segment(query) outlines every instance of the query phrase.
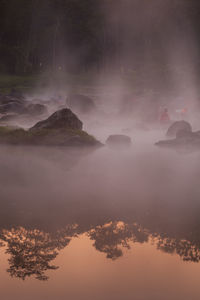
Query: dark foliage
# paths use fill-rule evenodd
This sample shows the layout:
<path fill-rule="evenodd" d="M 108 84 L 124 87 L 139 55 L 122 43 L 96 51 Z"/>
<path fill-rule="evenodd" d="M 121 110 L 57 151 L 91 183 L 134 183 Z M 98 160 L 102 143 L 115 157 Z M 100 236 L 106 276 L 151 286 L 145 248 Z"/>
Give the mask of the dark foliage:
<path fill-rule="evenodd" d="M 70 72 L 88 71 L 92 69 L 96 71 L 109 69 L 120 70 L 132 67 L 136 68 L 138 62 L 143 61 L 145 52 L 151 57 L 151 62 L 165 63 L 164 57 L 166 37 L 171 44 L 174 39 L 183 37 L 192 31 L 198 45 L 200 25 L 199 19 L 200 11 L 200 5 L 198 0 L 169 0 L 165 1 L 155 0 L 151 1 L 145 0 L 120 0 L 116 1 L 112 0 L 28 0 L 0 0 L 0 72 L 5 72 L 21 74 L 40 72 L 49 68 L 54 71 L 59 70 Z M 135 60 L 130 59 L 133 55 Z"/>

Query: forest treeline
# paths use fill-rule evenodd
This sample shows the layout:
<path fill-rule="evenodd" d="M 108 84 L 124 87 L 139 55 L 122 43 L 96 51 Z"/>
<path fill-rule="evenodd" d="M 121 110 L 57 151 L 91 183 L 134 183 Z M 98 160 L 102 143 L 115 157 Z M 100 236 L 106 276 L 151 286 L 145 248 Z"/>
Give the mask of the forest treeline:
<path fill-rule="evenodd" d="M 143 61 L 149 61 L 164 62 L 163 55 L 166 50 L 168 39 L 172 40 L 193 32 L 195 38 L 199 44 L 200 36 L 199 23 L 200 9 L 198 0 L 167 0 L 163 1 L 157 0 L 41 0 L 0 0 L 0 72 L 16 74 L 40 72 L 48 68 L 52 70 L 59 69 L 69 72 L 87 71 L 91 69 L 97 72 L 111 68 L 119 70 L 133 66 Z"/>

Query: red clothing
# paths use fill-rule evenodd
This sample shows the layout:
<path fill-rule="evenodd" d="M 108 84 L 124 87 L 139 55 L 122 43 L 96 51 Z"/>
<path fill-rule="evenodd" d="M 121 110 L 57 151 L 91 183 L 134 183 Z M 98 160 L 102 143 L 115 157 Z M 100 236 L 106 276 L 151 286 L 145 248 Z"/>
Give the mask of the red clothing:
<path fill-rule="evenodd" d="M 165 111 L 161 113 L 160 117 L 160 121 L 163 122 L 169 122 L 170 120 L 170 119 L 169 115 L 167 111 Z"/>

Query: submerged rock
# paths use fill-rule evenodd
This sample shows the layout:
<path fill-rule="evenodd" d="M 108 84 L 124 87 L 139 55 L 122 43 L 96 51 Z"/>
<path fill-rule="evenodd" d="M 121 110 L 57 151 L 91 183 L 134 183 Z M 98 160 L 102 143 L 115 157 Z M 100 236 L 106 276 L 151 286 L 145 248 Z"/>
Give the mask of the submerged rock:
<path fill-rule="evenodd" d="M 39 116 L 47 112 L 46 106 L 42 104 L 36 103 L 31 103 L 28 101 L 26 101 L 22 94 L 14 90 L 8 95 L 0 95 L 0 113 L 3 114 L 11 114 L 15 113 L 21 115 Z"/>
<path fill-rule="evenodd" d="M 129 136 L 123 135 L 110 135 L 106 141 L 106 143 L 108 146 L 115 147 L 130 147 L 131 145 L 131 138 Z"/>
<path fill-rule="evenodd" d="M 37 103 L 33 104 L 35 103 L 32 103 L 28 105 L 25 109 L 26 114 L 32 115 L 33 116 L 37 116 L 47 113 L 47 109 L 45 105 Z"/>
<path fill-rule="evenodd" d="M 24 104 L 25 102 L 25 98 L 21 95 L 20 97 L 20 95 L 13 93 L 9 93 L 11 94 L 0 94 L 0 105 L 7 104 L 14 102 L 21 103 L 19 104 Z"/>
<path fill-rule="evenodd" d="M 1 104 L 0 107 L 0 112 L 1 114 L 12 113 L 18 113 L 20 114 L 24 112 L 24 104 L 14 101 L 13 101 L 11 102 L 10 102 L 6 104 Z"/>
<path fill-rule="evenodd" d="M 74 95 L 69 95 L 67 98 L 66 104 L 73 110 L 77 112 L 85 114 L 85 113 L 89 113 L 95 109 L 95 105 L 93 100 L 87 96 L 79 94 L 72 94 Z"/>
<path fill-rule="evenodd" d="M 45 120 L 39 122 L 34 125 L 30 130 L 47 129 L 61 129 L 65 128 L 75 130 L 82 130 L 83 123 L 82 125 L 82 123 L 74 113 L 69 109 L 62 109 L 58 111 L 57 111 L 50 116 L 50 117 Z"/>
<path fill-rule="evenodd" d="M 188 131 L 188 133 L 192 132 L 192 128 L 190 124 L 190 123 L 187 122 L 183 120 L 179 121 L 177 121 L 172 124 L 167 131 L 166 136 L 169 137 L 176 137 L 179 131 L 181 131 L 187 133 Z"/>

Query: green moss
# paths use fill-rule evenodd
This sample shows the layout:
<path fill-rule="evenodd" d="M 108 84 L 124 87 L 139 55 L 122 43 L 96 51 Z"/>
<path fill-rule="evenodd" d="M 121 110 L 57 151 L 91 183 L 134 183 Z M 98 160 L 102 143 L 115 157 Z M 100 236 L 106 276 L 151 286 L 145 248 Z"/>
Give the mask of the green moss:
<path fill-rule="evenodd" d="M 86 140 L 91 141 L 96 141 L 96 139 L 92 136 L 90 135 L 86 132 L 82 130 L 74 130 L 68 129 L 67 131 L 73 136 L 77 135 Z"/>
<path fill-rule="evenodd" d="M 5 126 L 0 126 L 0 136 L 3 135 L 7 134 L 13 131 L 15 129 Z"/>
<path fill-rule="evenodd" d="M 19 128 L 3 127 L 2 125 L 0 128 L 0 143 L 16 144 L 29 145 L 62 145 L 66 146 L 79 145 L 95 145 L 100 144 L 94 137 L 81 130 L 61 129 L 45 129 L 31 130 L 27 131 L 23 129 Z"/>
<path fill-rule="evenodd" d="M 19 128 L 20 129 L 16 128 L 8 127 L 1 126 L 0 129 L 0 143 L 17 144 L 23 144 L 28 143 L 28 139 L 29 135 L 28 132 L 23 129 Z"/>

